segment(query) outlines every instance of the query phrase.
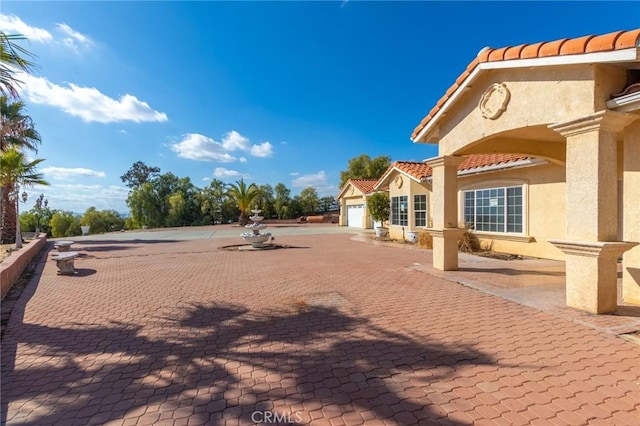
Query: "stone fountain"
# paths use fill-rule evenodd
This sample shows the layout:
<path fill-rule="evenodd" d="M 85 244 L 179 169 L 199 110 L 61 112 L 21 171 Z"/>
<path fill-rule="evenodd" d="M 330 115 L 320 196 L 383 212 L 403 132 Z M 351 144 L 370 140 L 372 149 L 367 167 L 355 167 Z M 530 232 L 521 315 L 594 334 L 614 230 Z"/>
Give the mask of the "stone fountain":
<path fill-rule="evenodd" d="M 250 229 L 252 232 L 246 232 L 240 235 L 247 242 L 251 242 L 251 249 L 261 249 L 270 248 L 270 246 L 266 246 L 264 243 L 271 237 L 271 233 L 262 233 L 260 232 L 268 227 L 268 225 L 259 223 L 265 218 L 259 214 L 263 211 L 259 209 L 250 210 L 254 214 L 248 218 L 255 223 L 245 225 L 245 228 Z"/>

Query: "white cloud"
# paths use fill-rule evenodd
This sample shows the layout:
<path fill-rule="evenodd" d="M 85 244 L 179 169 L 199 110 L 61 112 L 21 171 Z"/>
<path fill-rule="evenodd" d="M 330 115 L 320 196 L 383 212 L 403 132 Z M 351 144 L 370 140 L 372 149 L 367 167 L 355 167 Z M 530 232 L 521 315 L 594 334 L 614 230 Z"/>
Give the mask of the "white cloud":
<path fill-rule="evenodd" d="M 239 177 L 244 178 L 248 178 L 249 176 L 235 170 L 231 170 L 221 167 L 217 167 L 214 171 L 214 176 L 217 178 L 234 178 Z"/>
<path fill-rule="evenodd" d="M 76 177 L 95 177 L 102 178 L 106 176 L 104 172 L 83 168 L 73 168 L 51 167 L 45 167 L 40 171 L 48 178 L 59 180 L 71 180 Z"/>
<path fill-rule="evenodd" d="M 29 194 L 29 200 L 34 200 L 42 192 L 49 201 L 48 208 L 80 213 L 84 213 L 89 207 L 93 206 L 100 210 L 115 210 L 119 212 L 127 212 L 126 200 L 128 196 L 129 188 L 123 186 L 111 185 L 106 186 L 100 185 L 72 184 L 53 184 L 50 186 L 36 186 L 27 190 Z"/>
<path fill-rule="evenodd" d="M 29 41 L 43 43 L 50 43 L 62 45 L 71 50 L 78 53 L 81 47 L 88 47 L 93 44 L 89 37 L 75 30 L 65 23 L 56 24 L 56 31 L 61 36 L 55 36 L 46 29 L 30 26 L 15 15 L 10 15 L 0 14 L 0 30 L 6 33 L 13 34 L 20 34 L 26 37 Z"/>
<path fill-rule="evenodd" d="M 297 172 L 292 172 L 288 174 L 291 176 L 297 176 L 301 175 Z"/>
<path fill-rule="evenodd" d="M 179 157 L 198 161 L 223 162 L 230 162 L 239 161 L 243 163 L 247 162 L 246 157 L 242 156 L 238 158 L 230 153 L 236 151 L 244 151 L 256 157 L 270 157 L 273 153 L 273 147 L 268 141 L 257 145 L 251 145 L 249 139 L 236 131 L 232 130 L 224 135 L 221 141 L 217 141 L 210 137 L 195 133 L 185 134 L 180 141 L 171 145 L 171 149 L 178 154 Z"/>
<path fill-rule="evenodd" d="M 38 42 L 49 42 L 53 41 L 53 35 L 45 29 L 29 26 L 18 17 L 14 15 L 10 15 L 0 14 L 0 30 L 8 34 L 20 34 L 26 37 L 29 41 Z"/>
<path fill-rule="evenodd" d="M 246 150 L 250 148 L 249 139 L 243 136 L 236 131 L 232 130 L 226 134 L 222 140 L 221 145 L 225 151 Z"/>
<path fill-rule="evenodd" d="M 254 156 L 263 158 L 272 156 L 273 151 L 273 147 L 271 143 L 267 141 L 261 144 L 257 145 L 253 145 L 250 149 L 250 153 Z"/>
<path fill-rule="evenodd" d="M 332 185 L 327 181 L 327 177 L 325 171 L 320 171 L 313 174 L 301 175 L 292 180 L 292 187 L 299 188 L 314 187 L 317 191 L 320 196 L 327 195 L 332 195 L 336 193 L 338 189 L 333 185 Z"/>
<path fill-rule="evenodd" d="M 56 24 L 56 26 L 65 36 L 62 40 L 62 44 L 68 47 L 77 52 L 80 46 L 90 46 L 92 43 L 88 36 L 81 34 L 66 24 Z"/>
<path fill-rule="evenodd" d="M 179 157 L 187 159 L 199 161 L 228 162 L 236 161 L 236 158 L 225 151 L 222 144 L 206 136 L 198 134 L 186 134 L 180 142 L 172 145 L 171 149 L 178 154 Z"/>
<path fill-rule="evenodd" d="M 138 100 L 134 95 L 126 94 L 116 100 L 105 95 L 95 88 L 83 87 L 67 82 L 67 87 L 61 86 L 51 82 L 45 78 L 32 76 L 21 72 L 18 78 L 24 82 L 21 92 L 33 103 L 47 105 L 59 108 L 70 115 L 78 117 L 87 122 L 109 123 L 126 121 L 141 122 L 163 122 L 168 120 L 167 114 L 153 110 L 146 102 Z"/>
<path fill-rule="evenodd" d="M 205 181 L 209 181 L 212 179 L 209 177 L 205 177 L 200 180 L 207 182 Z"/>

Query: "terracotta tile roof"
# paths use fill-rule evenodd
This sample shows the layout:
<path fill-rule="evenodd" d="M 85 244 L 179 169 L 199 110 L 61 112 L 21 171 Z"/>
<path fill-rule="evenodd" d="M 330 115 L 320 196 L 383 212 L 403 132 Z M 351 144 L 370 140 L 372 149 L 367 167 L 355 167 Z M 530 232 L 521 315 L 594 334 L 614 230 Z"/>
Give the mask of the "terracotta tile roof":
<path fill-rule="evenodd" d="M 464 82 L 480 63 L 548 57 L 612 51 L 638 47 L 640 43 L 640 29 L 625 31 L 618 31 L 602 35 L 592 35 L 569 39 L 562 39 L 554 41 L 531 44 L 524 44 L 516 46 L 499 48 L 484 48 L 478 55 L 467 67 L 465 71 L 457 78 L 455 83 L 451 86 L 413 131 L 411 138 L 415 140 L 417 136 L 441 108 L 450 97 Z"/>
<path fill-rule="evenodd" d="M 498 154 L 476 154 L 468 156 L 465 159 L 458 167 L 458 172 L 483 167 L 512 163 L 518 161 L 530 159 L 532 157 L 524 155 L 496 153 Z M 397 161 L 390 166 L 396 168 L 419 180 L 422 180 L 432 175 L 432 168 L 426 164 L 421 162 Z"/>
<path fill-rule="evenodd" d="M 421 162 L 397 161 L 392 164 L 392 166 L 419 180 L 421 180 L 432 175 L 432 168 L 426 164 Z"/>
<path fill-rule="evenodd" d="M 364 194 L 368 194 L 374 191 L 374 187 L 378 180 L 376 179 L 351 179 L 347 182 L 350 183 Z"/>
<path fill-rule="evenodd" d="M 494 166 L 502 164 L 506 164 L 533 158 L 525 155 L 496 153 L 494 154 L 478 154 L 467 156 L 463 162 L 458 167 L 458 172 L 482 167 Z"/>

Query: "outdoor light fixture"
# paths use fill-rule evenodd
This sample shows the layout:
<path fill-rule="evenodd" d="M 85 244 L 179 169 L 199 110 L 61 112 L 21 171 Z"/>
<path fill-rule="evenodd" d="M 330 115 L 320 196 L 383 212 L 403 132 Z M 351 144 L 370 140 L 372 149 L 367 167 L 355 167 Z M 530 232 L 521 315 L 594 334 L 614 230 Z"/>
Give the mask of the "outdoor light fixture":
<path fill-rule="evenodd" d="M 36 227 L 35 234 L 34 238 L 38 238 L 40 231 L 40 221 L 42 214 L 42 209 L 43 203 L 45 208 L 46 208 L 48 204 L 48 200 L 44 198 L 44 194 L 41 193 L 39 197 L 36 200 L 35 204 L 35 208 L 37 216 L 37 222 Z"/>
<path fill-rule="evenodd" d="M 15 200 L 16 204 L 15 209 L 16 207 L 16 225 L 15 246 L 16 249 L 22 248 L 22 237 L 20 229 L 19 210 L 19 185 L 16 184 L 15 190 L 11 198 Z M 28 196 L 25 190 L 21 195 L 22 201 L 26 203 Z"/>

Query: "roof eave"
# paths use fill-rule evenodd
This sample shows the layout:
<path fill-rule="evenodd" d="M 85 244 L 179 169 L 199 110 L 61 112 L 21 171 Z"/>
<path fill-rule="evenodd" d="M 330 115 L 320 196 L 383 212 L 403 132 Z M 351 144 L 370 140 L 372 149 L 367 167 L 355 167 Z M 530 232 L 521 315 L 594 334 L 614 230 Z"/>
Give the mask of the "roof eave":
<path fill-rule="evenodd" d="M 349 186 L 353 186 L 355 188 L 351 182 L 350 178 L 347 182 L 339 192 L 336 197 L 337 198 L 341 198 L 343 194 Z"/>
<path fill-rule="evenodd" d="M 397 167 L 393 166 L 389 168 L 388 168 L 386 172 L 379 178 L 373 189 L 376 191 L 380 190 L 380 186 L 385 182 L 387 178 L 396 168 Z"/>
<path fill-rule="evenodd" d="M 569 55 L 542 57 L 485 62 L 479 63 L 460 86 L 454 92 L 447 100 L 442 107 L 417 135 L 412 141 L 416 143 L 438 143 L 438 140 L 428 140 L 429 136 L 436 130 L 439 121 L 456 102 L 472 85 L 483 71 L 495 69 L 510 69 L 541 66 L 551 66 L 581 64 L 592 63 L 612 63 L 636 61 L 640 60 L 640 46 L 624 49 L 611 51 Z"/>
<path fill-rule="evenodd" d="M 417 135 L 413 140 L 416 143 L 437 143 L 437 141 L 429 142 L 426 138 L 427 135 L 434 130 L 439 120 L 455 102 L 460 97 L 470 88 L 472 83 L 478 78 L 481 70 L 478 65 L 469 75 L 462 84 L 443 105 L 442 107 Z"/>
<path fill-rule="evenodd" d="M 549 164 L 547 160 L 536 158 L 529 159 L 519 160 L 505 163 L 495 164 L 484 166 L 468 169 L 461 170 L 457 172 L 457 176 L 460 177 L 479 174 L 504 170 L 509 169 L 522 168 L 545 164 Z"/>

